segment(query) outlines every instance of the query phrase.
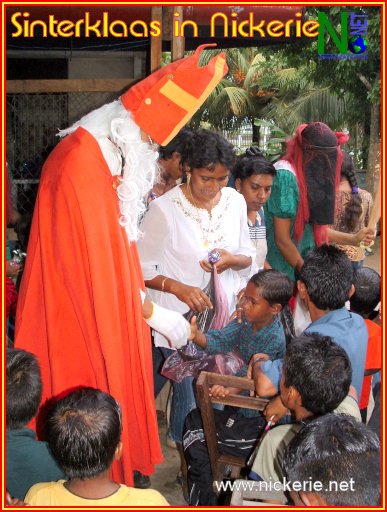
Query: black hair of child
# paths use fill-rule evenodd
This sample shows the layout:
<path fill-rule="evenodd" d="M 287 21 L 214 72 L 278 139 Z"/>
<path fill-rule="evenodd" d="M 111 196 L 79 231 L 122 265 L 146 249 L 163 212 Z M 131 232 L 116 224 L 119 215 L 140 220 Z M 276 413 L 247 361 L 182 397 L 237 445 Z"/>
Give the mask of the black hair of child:
<path fill-rule="evenodd" d="M 304 283 L 309 296 L 314 305 L 319 309 L 324 310 L 335 310 L 344 307 L 345 303 L 349 298 L 349 294 L 353 283 L 353 271 L 352 264 L 344 252 L 332 245 L 323 244 L 319 247 L 316 247 L 308 253 L 302 266 L 299 279 Z"/>
<path fill-rule="evenodd" d="M 249 281 L 257 287 L 260 291 L 261 296 L 271 305 L 279 304 L 283 307 L 287 305 L 293 294 L 294 285 L 291 280 L 283 273 L 277 270 L 271 269 L 266 270 L 262 270 L 251 277 Z"/>
<path fill-rule="evenodd" d="M 166 160 L 169 160 L 172 156 L 174 152 L 178 153 L 181 155 L 183 154 L 187 141 L 193 136 L 194 132 L 188 128 L 184 128 L 165 146 L 159 146 L 159 158 Z"/>
<path fill-rule="evenodd" d="M 289 482 L 321 482 L 321 488 L 318 492 L 330 506 L 376 506 L 380 504 L 380 443 L 377 435 L 368 427 L 351 416 L 331 413 L 317 418 L 307 423 L 291 441 L 284 454 L 283 469 Z M 349 484 L 352 480 L 353 488 L 343 488 L 339 485 L 331 485 L 345 482 Z"/>
<path fill-rule="evenodd" d="M 294 387 L 301 396 L 302 404 L 305 409 L 314 415 L 319 415 L 331 412 L 344 400 L 348 393 L 352 378 L 352 370 L 350 361 L 345 350 L 334 342 L 331 337 L 313 333 L 308 333 L 295 338 L 291 342 L 287 347 L 283 367 L 284 383 L 286 387 Z"/>
<path fill-rule="evenodd" d="M 36 356 L 23 350 L 10 348 L 6 352 L 6 425 L 7 429 L 19 429 L 24 427 L 36 416 L 42 397 L 42 384 L 40 368 Z"/>
<path fill-rule="evenodd" d="M 368 267 L 361 267 L 354 272 L 354 280 L 355 292 L 350 299 L 350 310 L 366 318 L 375 318 L 378 313 L 374 311 L 381 299 L 381 277 L 376 271 Z"/>
<path fill-rule="evenodd" d="M 47 441 L 53 455 L 64 472 L 70 478 L 89 479 L 97 476 L 110 468 L 114 459 L 115 453 L 121 437 L 121 410 L 115 399 L 110 395 L 94 388 L 86 387 L 76 390 L 58 401 L 54 406 L 47 420 Z"/>

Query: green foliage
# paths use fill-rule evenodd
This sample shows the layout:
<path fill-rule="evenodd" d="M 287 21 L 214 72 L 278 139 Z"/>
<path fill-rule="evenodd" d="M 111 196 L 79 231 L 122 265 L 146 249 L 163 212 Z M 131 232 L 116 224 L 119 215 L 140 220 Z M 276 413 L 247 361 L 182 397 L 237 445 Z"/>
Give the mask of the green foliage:
<path fill-rule="evenodd" d="M 371 117 L 371 104 L 380 105 L 380 6 L 339 6 L 329 7 L 325 6 L 313 7 L 308 6 L 305 15 L 309 19 L 317 19 L 319 10 L 324 12 L 340 32 L 340 13 L 344 10 L 361 14 L 366 14 L 368 18 L 367 37 L 368 42 L 367 59 L 318 60 L 317 39 L 299 40 L 290 45 L 266 48 L 262 52 L 264 56 L 270 56 L 271 63 L 280 63 L 283 69 L 296 69 L 300 74 L 300 85 L 303 80 L 308 83 L 310 87 L 299 91 L 299 96 L 293 100 L 286 94 L 285 87 L 273 100 L 264 112 L 265 116 L 273 117 L 280 127 L 294 125 L 297 117 L 307 120 L 321 120 L 336 128 L 348 127 L 351 135 L 349 147 L 354 143 L 354 131 L 357 126 L 362 134 L 360 142 L 361 146 L 355 149 L 361 153 L 361 165 L 366 166 L 366 156 L 368 152 Z M 325 42 L 325 53 L 334 53 L 338 52 L 328 33 Z M 298 90 L 292 84 L 294 73 L 289 71 L 289 80 L 288 89 Z M 270 77 L 264 78 L 270 87 Z M 275 78 L 273 71 L 271 76 Z M 266 85 L 264 81 L 260 85 Z"/>
<path fill-rule="evenodd" d="M 362 155 L 359 163 L 365 167 L 368 150 L 371 120 L 371 104 L 380 105 L 380 7 L 376 6 L 332 6 L 306 7 L 305 18 L 317 20 L 319 11 L 324 12 L 340 33 L 341 11 L 354 12 L 368 15 L 367 38 L 368 42 L 367 59 L 329 60 L 318 60 L 317 38 L 300 38 L 289 44 L 254 48 L 232 49 L 225 50 L 229 72 L 192 120 L 195 127 L 204 121 L 219 129 L 234 130 L 247 120 L 270 118 L 276 127 L 284 133 L 291 134 L 300 123 L 321 120 L 335 129 L 349 128 L 351 136 L 349 148 Z M 328 32 L 325 41 L 325 53 L 336 53 L 336 48 Z M 201 65 L 205 64 L 221 50 L 205 51 L 201 58 Z M 262 126 L 255 123 L 257 131 Z M 274 137 L 284 137 L 273 132 Z"/>
<path fill-rule="evenodd" d="M 223 50 L 226 54 L 227 63 L 229 70 L 226 76 L 215 89 L 192 119 L 191 123 L 195 128 L 204 122 L 209 123 L 216 129 L 235 130 L 247 120 L 251 120 L 258 114 L 265 104 L 270 101 L 270 97 L 264 98 L 257 95 L 258 89 L 257 83 L 261 75 L 264 58 L 257 52 L 257 48 L 243 48 L 241 49 L 231 49 Z M 200 58 L 200 65 L 206 65 L 214 55 L 218 54 L 222 50 L 211 50 L 203 53 Z"/>

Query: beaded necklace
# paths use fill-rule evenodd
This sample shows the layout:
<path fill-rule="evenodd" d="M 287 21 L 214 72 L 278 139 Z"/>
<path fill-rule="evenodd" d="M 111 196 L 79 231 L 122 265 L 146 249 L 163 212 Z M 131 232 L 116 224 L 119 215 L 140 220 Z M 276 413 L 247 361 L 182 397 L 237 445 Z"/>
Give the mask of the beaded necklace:
<path fill-rule="evenodd" d="M 202 236 L 202 240 L 203 240 L 202 244 L 204 249 L 208 249 L 210 242 L 209 240 L 213 217 L 212 214 L 213 207 L 214 209 L 215 197 L 212 201 L 210 210 L 204 209 L 208 211 L 209 217 L 209 223 L 206 231 L 202 223 L 202 220 L 200 215 L 199 208 L 195 202 L 193 196 L 191 189 L 188 182 L 187 187 L 189 191 L 191 198 L 190 203 L 195 207 L 197 215 L 197 222 L 199 226 Z"/>

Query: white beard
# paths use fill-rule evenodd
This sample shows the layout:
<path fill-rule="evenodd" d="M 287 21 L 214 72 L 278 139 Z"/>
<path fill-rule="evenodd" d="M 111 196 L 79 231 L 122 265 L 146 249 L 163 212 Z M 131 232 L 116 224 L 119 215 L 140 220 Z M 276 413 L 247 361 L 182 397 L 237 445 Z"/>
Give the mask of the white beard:
<path fill-rule="evenodd" d="M 159 169 L 157 164 L 158 154 L 155 148 L 142 141 L 140 129 L 133 120 L 131 115 L 123 106 L 119 99 L 88 114 L 67 129 L 59 131 L 58 135 L 62 137 L 71 133 L 81 126 L 96 138 L 106 162 L 113 176 L 118 176 L 122 175 L 117 191 L 121 216 L 119 220 L 120 225 L 125 228 L 129 241 L 136 241 L 140 235 L 138 227 L 139 221 L 146 209 L 146 198 L 156 179 L 158 179 Z"/>

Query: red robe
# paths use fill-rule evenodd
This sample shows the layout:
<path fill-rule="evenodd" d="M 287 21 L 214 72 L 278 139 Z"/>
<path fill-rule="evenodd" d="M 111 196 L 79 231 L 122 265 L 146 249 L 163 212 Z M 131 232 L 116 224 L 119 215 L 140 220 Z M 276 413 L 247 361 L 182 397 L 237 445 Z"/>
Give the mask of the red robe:
<path fill-rule="evenodd" d="M 136 245 L 128 242 L 126 233 L 118 221 L 120 215 L 116 190 L 117 178 L 112 176 L 97 142 L 86 130 L 79 128 L 76 132 L 68 136 L 54 149 L 43 169 L 32 225 L 25 268 L 20 291 L 16 323 L 16 346 L 36 354 L 40 362 L 43 381 L 43 400 L 80 385 L 95 387 L 108 392 L 121 404 L 123 420 L 123 455 L 121 463 L 115 465 L 113 475 L 117 481 L 132 485 L 132 472 L 135 468 L 145 474 L 154 473 L 153 465 L 162 462 L 154 401 L 150 330 L 143 320 L 139 289 L 144 286 Z"/>

